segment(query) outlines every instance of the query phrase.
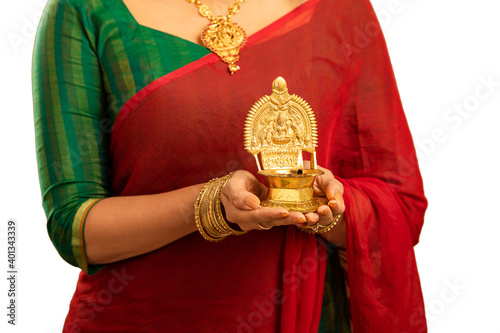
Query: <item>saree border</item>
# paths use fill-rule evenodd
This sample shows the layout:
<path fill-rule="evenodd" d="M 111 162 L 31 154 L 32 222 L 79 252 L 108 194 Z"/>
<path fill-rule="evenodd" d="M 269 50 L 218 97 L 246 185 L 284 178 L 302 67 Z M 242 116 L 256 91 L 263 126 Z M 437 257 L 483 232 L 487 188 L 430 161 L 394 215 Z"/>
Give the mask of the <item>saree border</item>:
<path fill-rule="evenodd" d="M 73 220 L 71 245 L 73 254 L 75 258 L 78 265 L 84 272 L 89 273 L 89 266 L 85 246 L 84 227 L 86 220 L 91 208 L 97 203 L 104 198 L 90 198 L 81 205 L 78 210 Z"/>

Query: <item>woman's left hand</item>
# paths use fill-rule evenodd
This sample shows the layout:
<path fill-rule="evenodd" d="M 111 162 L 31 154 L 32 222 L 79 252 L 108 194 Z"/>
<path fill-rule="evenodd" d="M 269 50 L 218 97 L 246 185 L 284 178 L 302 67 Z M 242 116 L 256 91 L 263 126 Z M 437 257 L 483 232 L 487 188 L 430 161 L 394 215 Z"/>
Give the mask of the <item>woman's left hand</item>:
<path fill-rule="evenodd" d="M 328 226 L 339 214 L 340 217 L 335 228 L 325 233 L 321 234 L 324 238 L 341 247 L 345 247 L 345 238 L 346 240 L 344 219 L 345 205 L 343 197 L 344 189 L 343 185 L 335 178 L 331 171 L 319 166 L 317 168 L 325 173 L 324 174 L 316 177 L 313 187 L 315 196 L 322 205 L 318 208 L 317 213 L 310 213 L 304 214 L 309 222 L 318 223 L 323 226 Z"/>

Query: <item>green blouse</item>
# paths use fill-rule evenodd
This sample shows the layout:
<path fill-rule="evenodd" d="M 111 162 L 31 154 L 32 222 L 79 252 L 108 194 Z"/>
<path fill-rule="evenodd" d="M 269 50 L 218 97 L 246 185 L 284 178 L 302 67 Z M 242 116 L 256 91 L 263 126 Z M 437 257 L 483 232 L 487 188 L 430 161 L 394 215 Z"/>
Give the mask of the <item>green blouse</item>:
<path fill-rule="evenodd" d="M 121 0 L 60 0 L 49 0 L 40 23 L 36 38 L 33 61 L 33 87 L 37 157 L 43 205 L 48 221 L 48 230 L 51 240 L 63 259 L 91 274 L 99 268 L 87 265 L 83 237 L 83 226 L 88 209 L 99 199 L 109 196 L 107 141 L 112 126 L 122 106 L 139 91 L 153 81 L 209 53 L 207 48 L 175 36 L 139 25 Z"/>
<path fill-rule="evenodd" d="M 97 272 L 101 266 L 88 264 L 85 252 L 83 229 L 88 210 L 101 199 L 110 196 L 110 188 L 108 178 L 108 142 L 111 129 L 119 111 L 128 100 L 148 84 L 165 75 L 210 53 L 205 47 L 172 35 L 140 25 L 134 18 L 121 0 L 49 0 L 41 20 L 36 37 L 33 60 L 33 91 L 37 157 L 40 183 L 49 236 L 60 255 L 66 261 L 90 274 Z M 343 290 L 343 279 L 332 282 L 332 271 L 328 271 L 323 314 L 329 313 L 328 318 L 337 310 L 336 323 L 322 317 L 321 332 L 336 327 L 337 332 L 348 332 L 348 327 L 341 318 L 347 318 L 345 295 L 333 296 L 332 289 Z M 339 271 L 334 276 L 341 276 Z"/>

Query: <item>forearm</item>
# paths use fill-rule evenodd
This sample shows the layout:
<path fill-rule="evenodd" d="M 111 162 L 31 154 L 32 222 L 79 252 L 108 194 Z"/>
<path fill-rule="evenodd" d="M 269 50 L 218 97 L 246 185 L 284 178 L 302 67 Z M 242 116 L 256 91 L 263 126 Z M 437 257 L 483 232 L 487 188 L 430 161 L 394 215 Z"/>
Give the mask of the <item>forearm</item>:
<path fill-rule="evenodd" d="M 156 250 L 197 230 L 194 220 L 194 204 L 203 184 L 199 184 L 174 191 L 149 195 L 110 197 L 102 200 L 92 207 L 85 222 L 84 233 L 86 253 L 89 264 L 105 264 L 133 257 Z"/>

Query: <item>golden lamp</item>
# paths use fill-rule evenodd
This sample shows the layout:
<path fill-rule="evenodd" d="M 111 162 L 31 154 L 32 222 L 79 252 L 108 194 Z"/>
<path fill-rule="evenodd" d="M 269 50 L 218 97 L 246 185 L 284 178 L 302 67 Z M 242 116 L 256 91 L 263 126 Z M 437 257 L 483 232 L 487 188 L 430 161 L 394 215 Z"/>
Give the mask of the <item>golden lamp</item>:
<path fill-rule="evenodd" d="M 255 157 L 260 175 L 266 176 L 269 185 L 268 198 L 260 204 L 265 207 L 282 207 L 290 211 L 296 211 L 304 213 L 317 211 L 320 204 L 314 196 L 313 185 L 316 176 L 323 174 L 323 171 L 317 169 L 316 155 L 317 139 L 317 126 L 314 114 L 307 102 L 298 96 L 289 94 L 286 82 L 282 77 L 277 77 L 272 83 L 272 94 L 263 96 L 251 107 L 246 120 L 244 137 L 245 149 Z M 310 169 L 304 169 L 303 151 L 310 154 Z"/>

